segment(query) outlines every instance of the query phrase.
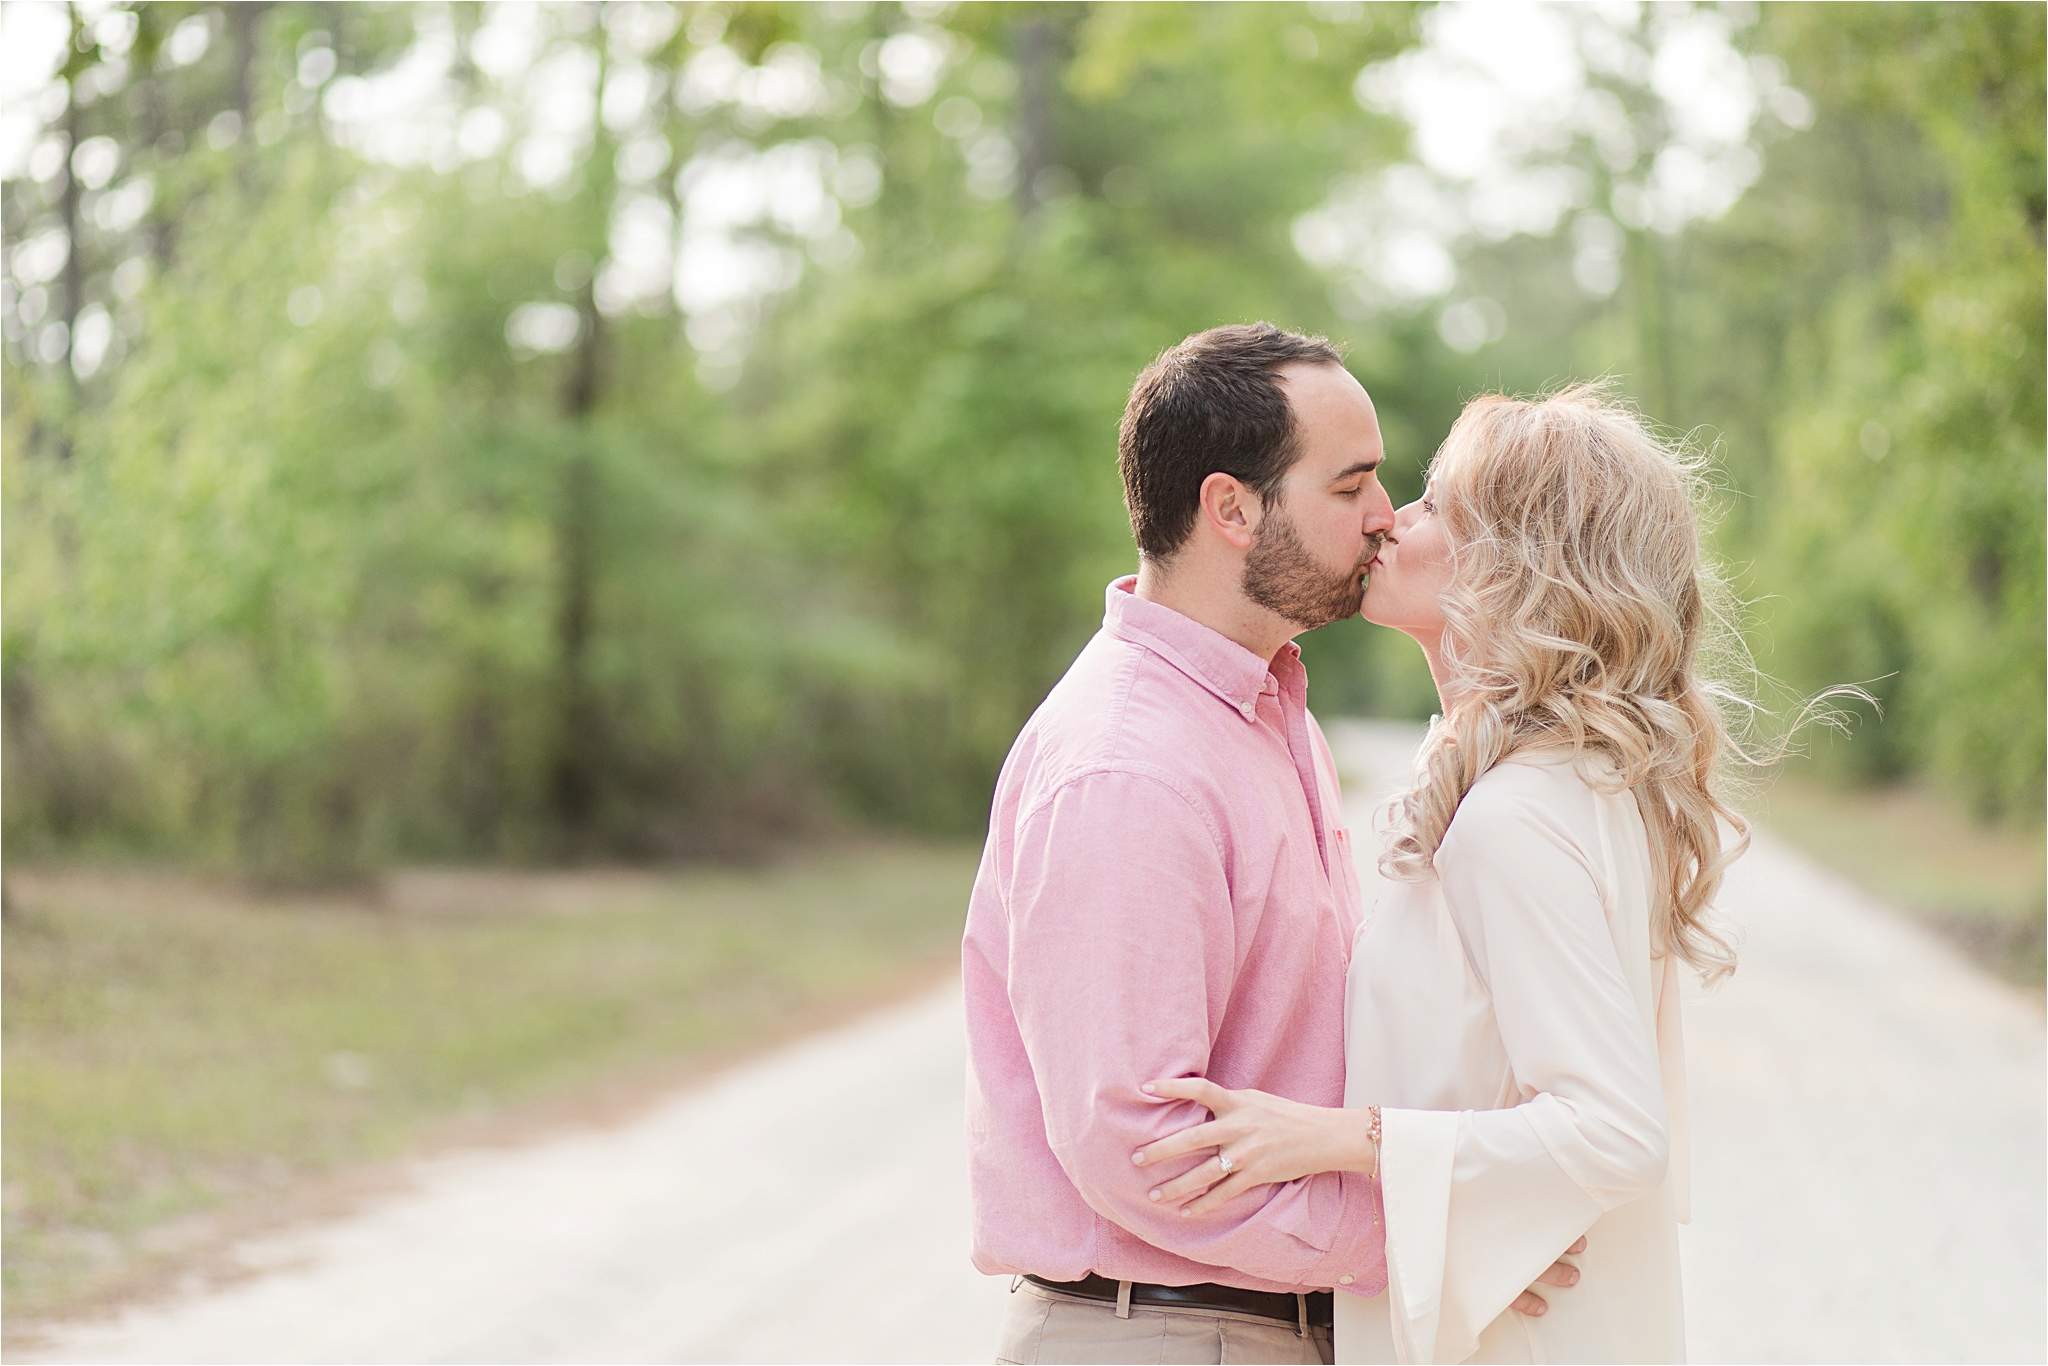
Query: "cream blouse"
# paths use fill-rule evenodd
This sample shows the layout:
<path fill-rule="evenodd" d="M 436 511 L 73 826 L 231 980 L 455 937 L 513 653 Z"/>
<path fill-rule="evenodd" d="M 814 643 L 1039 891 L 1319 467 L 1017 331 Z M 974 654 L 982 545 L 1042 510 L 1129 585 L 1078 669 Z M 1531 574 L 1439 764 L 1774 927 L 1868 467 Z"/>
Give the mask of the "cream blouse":
<path fill-rule="evenodd" d="M 1587 779 L 1612 774 L 1603 759 L 1521 754 L 1484 773 L 1462 802 L 1435 858 L 1436 879 L 1420 884 L 1387 882 L 1354 947 L 1347 1001 L 1347 1106 L 1381 1105 L 1389 1291 L 1370 1300 L 1337 1296 L 1338 1362 L 1679 1362 L 1685 1354 L 1676 1224 L 1687 1219 L 1683 1057 L 1676 958 L 1656 953 L 1647 836 L 1632 793 L 1602 791 Z M 1529 1320 L 1506 1306 L 1582 1233 L 1589 1239 L 1578 1286 L 1547 1292 L 1549 1314 Z"/>

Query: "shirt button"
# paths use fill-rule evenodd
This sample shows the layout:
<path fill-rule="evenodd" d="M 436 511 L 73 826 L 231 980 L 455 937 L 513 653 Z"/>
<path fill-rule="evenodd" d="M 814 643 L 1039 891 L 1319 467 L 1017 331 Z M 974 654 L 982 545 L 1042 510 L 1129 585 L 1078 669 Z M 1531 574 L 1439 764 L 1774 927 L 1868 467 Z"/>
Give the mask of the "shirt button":
<path fill-rule="evenodd" d="M 1348 1274 L 1339 1277 L 1339 1284 L 1348 1285 L 1354 1283 L 1354 1277 Z"/>

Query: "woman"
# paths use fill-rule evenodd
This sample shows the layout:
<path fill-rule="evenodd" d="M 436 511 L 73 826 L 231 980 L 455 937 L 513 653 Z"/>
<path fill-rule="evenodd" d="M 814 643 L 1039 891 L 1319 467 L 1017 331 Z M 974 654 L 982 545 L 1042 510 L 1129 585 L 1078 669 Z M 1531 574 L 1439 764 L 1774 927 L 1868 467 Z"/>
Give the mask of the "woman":
<path fill-rule="evenodd" d="M 1331 1169 L 1377 1172 L 1386 1223 L 1389 1291 L 1369 1301 L 1338 1295 L 1339 1361 L 1680 1361 L 1685 1353 L 1676 1225 L 1686 1218 L 1685 1106 L 1678 998 L 1681 962 L 1712 980 L 1733 969 L 1733 952 L 1706 920 L 1724 871 L 1746 844 L 1746 823 L 1716 795 L 1715 767 L 1728 738 L 1702 668 L 1718 587 L 1700 554 L 1698 467 L 1658 441 L 1639 418 L 1586 385 L 1538 402 L 1483 397 L 1467 407 L 1435 460 L 1425 497 L 1404 509 L 1372 569 L 1363 615 L 1411 635 L 1425 651 L 1444 711 L 1421 747 L 1413 786 L 1395 802 L 1382 870 L 1391 880 L 1354 946 L 1347 999 L 1347 1109 L 1324 1109 L 1184 1078 L 1153 1083 L 1154 1095 L 1203 1103 L 1216 1117 L 1145 1149 L 1141 1163 L 1212 1148 L 1214 1155 L 1158 1193 L 1193 1214 L 1267 1183 Z M 1584 1234 L 1580 1284 L 1540 1305 L 1517 1296 Z"/>

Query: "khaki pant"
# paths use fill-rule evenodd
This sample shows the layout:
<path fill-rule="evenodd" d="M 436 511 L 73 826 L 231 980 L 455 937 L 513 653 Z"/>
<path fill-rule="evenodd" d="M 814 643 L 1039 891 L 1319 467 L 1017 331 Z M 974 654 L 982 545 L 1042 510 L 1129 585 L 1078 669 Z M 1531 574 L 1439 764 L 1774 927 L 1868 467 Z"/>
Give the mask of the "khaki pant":
<path fill-rule="evenodd" d="M 1032 1363 L 1072 1363 L 1078 1366 L 1121 1366 L 1125 1363 L 1274 1363 L 1290 1366 L 1324 1366 L 1334 1360 L 1330 1329 L 1312 1326 L 1304 1339 L 1297 1326 L 1234 1311 L 1133 1305 L 1127 1318 L 1118 1318 L 1114 1305 L 1053 1290 L 1020 1279 L 1009 1303 L 997 1355 L 999 1366 L 1021 1366 Z"/>

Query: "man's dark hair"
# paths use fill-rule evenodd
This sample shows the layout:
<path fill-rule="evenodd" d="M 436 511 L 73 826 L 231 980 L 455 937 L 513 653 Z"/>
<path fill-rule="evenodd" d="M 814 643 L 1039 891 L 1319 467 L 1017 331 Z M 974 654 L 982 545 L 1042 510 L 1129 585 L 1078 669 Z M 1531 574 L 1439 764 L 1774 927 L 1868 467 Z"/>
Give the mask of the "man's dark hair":
<path fill-rule="evenodd" d="M 1326 338 L 1300 335 L 1263 322 L 1219 327 L 1190 336 L 1161 354 L 1135 381 L 1119 427 L 1119 460 L 1133 532 L 1142 555 L 1157 558 L 1170 557 L 1187 540 L 1199 512 L 1201 483 L 1213 472 L 1229 473 L 1268 501 L 1299 455 L 1295 420 L 1277 371 L 1290 364 L 1341 365 L 1341 357 Z"/>

